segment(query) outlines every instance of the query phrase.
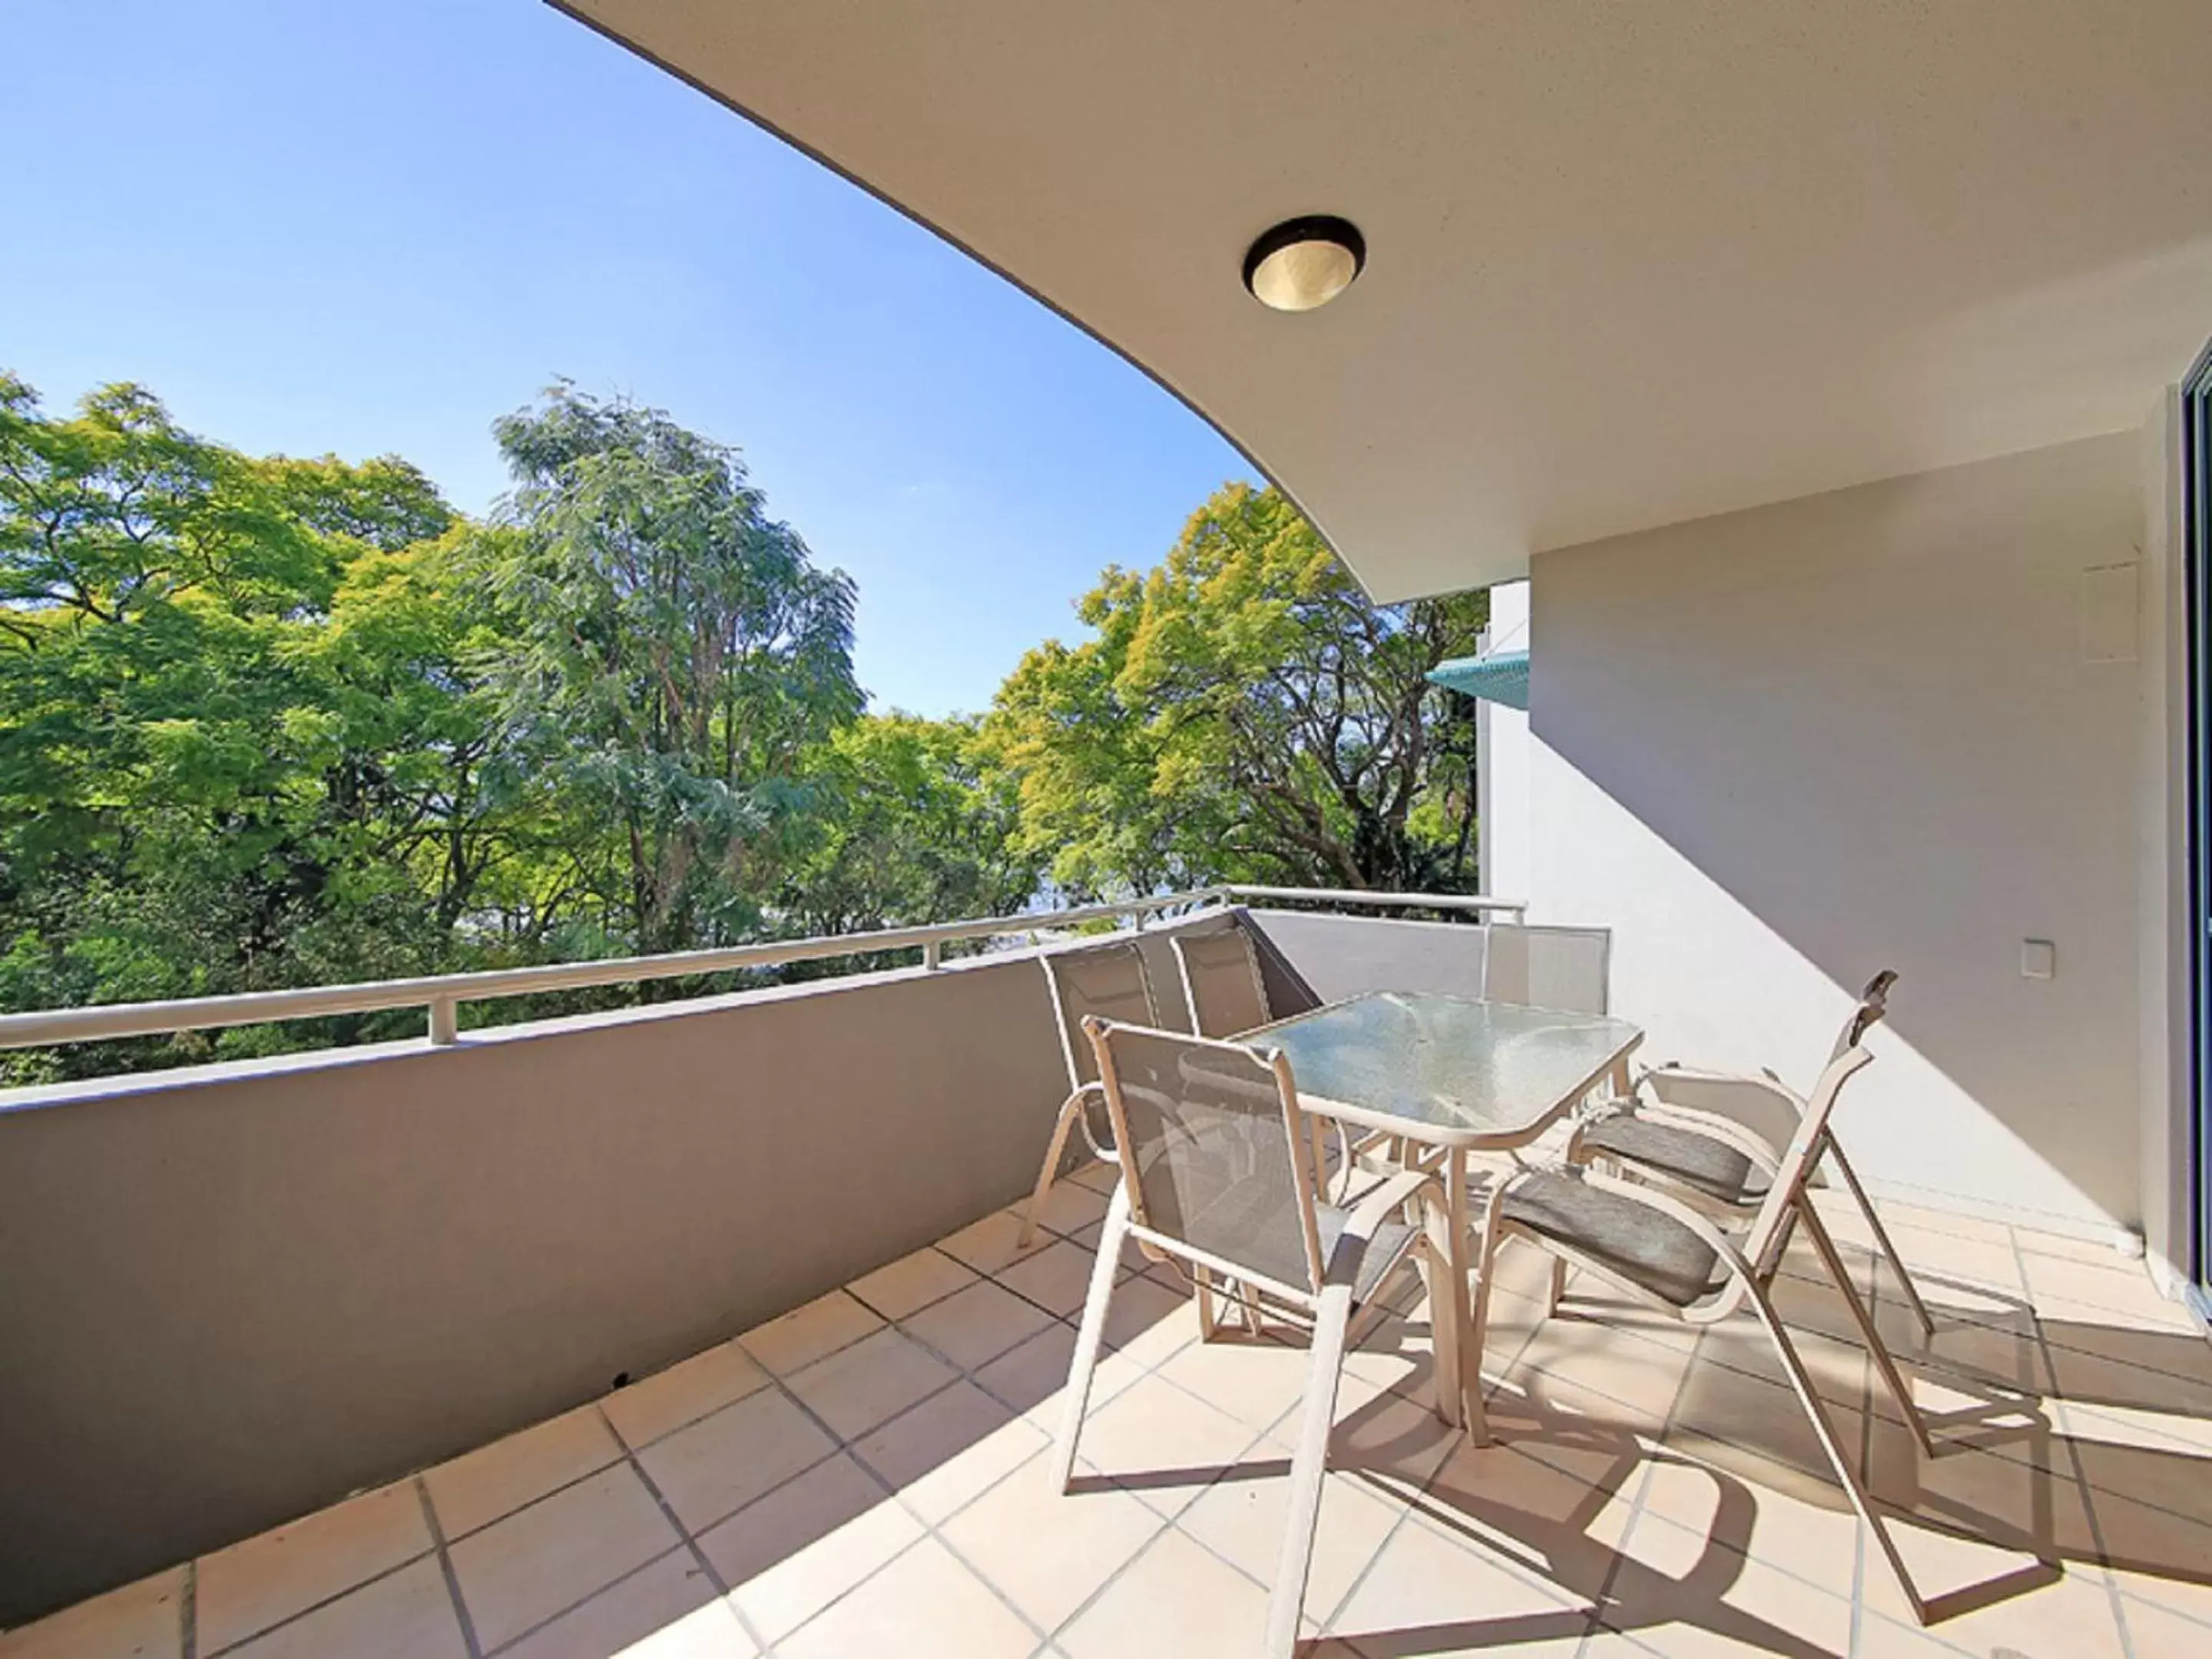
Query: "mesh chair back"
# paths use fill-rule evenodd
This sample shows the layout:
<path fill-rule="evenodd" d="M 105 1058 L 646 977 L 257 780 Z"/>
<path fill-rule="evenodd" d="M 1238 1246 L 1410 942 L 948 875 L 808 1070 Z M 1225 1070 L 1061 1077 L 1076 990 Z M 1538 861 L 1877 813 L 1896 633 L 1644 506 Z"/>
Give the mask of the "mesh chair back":
<path fill-rule="evenodd" d="M 1040 957 L 1052 995 L 1072 1091 L 1099 1079 L 1094 1048 L 1084 1035 L 1084 1021 L 1090 1017 L 1139 1026 L 1157 1026 L 1159 1014 L 1141 947 L 1125 942 L 1100 946 L 1047 954 Z"/>
<path fill-rule="evenodd" d="M 1208 1037 L 1226 1037 L 1266 1024 L 1271 1017 L 1259 962 L 1250 937 L 1239 927 L 1171 937 L 1194 1032 Z"/>
<path fill-rule="evenodd" d="M 1312 1294 L 1320 1290 L 1322 1266 L 1310 1170 L 1297 1152 L 1307 1141 L 1285 1061 L 1269 1062 L 1237 1045 L 1091 1020 L 1085 1024 L 1097 1050 L 1108 1104 L 1137 1225 L 1258 1279 Z"/>
<path fill-rule="evenodd" d="M 1899 976 L 1894 970 L 1885 969 L 1877 973 L 1864 988 L 1860 1002 L 1846 1021 L 1831 1053 L 1832 1060 L 1861 1042 L 1866 1033 L 1886 1017 L 1886 998 Z"/>
<path fill-rule="evenodd" d="M 1485 999 L 1534 1007 L 1599 1015 L 1609 1012 L 1609 931 L 1606 929 L 1533 926 L 1513 923 L 1490 927 L 1483 994 Z"/>
<path fill-rule="evenodd" d="M 1864 1048 L 1853 1045 L 1831 1060 L 1816 1084 L 1786 1149 L 1781 1154 L 1772 1184 L 1744 1241 L 1744 1255 L 1762 1278 L 1771 1272 L 1788 1238 L 1787 1221 L 1810 1176 L 1838 1097 L 1849 1079 L 1874 1059 Z"/>

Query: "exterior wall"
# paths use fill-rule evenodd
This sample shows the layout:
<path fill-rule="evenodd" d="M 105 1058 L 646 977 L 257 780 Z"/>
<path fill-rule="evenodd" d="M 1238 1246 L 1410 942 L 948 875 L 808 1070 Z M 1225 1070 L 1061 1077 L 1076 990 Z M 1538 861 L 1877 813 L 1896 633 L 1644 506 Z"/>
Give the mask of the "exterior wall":
<path fill-rule="evenodd" d="M 2137 917 L 2140 988 L 2140 1178 L 2147 1255 L 2154 1277 L 2169 1294 L 2179 1295 L 2194 1276 L 2191 988 L 2193 921 L 2187 877 L 2186 638 L 2179 388 L 2169 388 L 2145 425 L 2139 453 L 2143 485 L 2144 541 L 2142 708 L 2137 752 Z"/>
<path fill-rule="evenodd" d="M 1532 793 L 1529 713 L 1485 701 L 1480 704 L 1478 735 L 1480 772 L 1479 806 L 1480 881 L 1483 892 L 1498 898 L 1525 898 L 1530 889 L 1534 854 L 1530 811 Z M 1492 587 L 1488 647 L 1502 650 L 1526 649 L 1528 642 L 1530 584 L 1523 580 Z"/>
<path fill-rule="evenodd" d="M 469 1035 L 451 1049 L 400 1044 L 0 1094 L 0 1628 L 241 1537 L 601 1395 L 621 1372 L 640 1376 L 954 1231 L 1027 1192 L 1067 1084 L 1054 1021 L 1033 951 L 957 963 Z M 1484 928 L 1297 915 L 1266 918 L 1263 953 L 1279 1013 L 1310 1006 L 1310 980 L 1357 989 L 1419 982 L 1480 994 Z M 1168 933 L 1223 923 L 1211 912 L 1139 934 L 1166 1026 L 1187 1023 Z"/>
<path fill-rule="evenodd" d="M 248 1534 L 602 1394 L 619 1372 L 640 1375 L 758 1322 L 957 1228 L 1027 1190 L 1066 1082 L 1042 974 L 1024 952 L 929 973 L 900 972 L 469 1036 L 449 1050 L 405 1045 L 15 1094 L 0 1105 L 0 1626 Z M 1180 1018 L 1171 958 L 1153 946 L 1165 1017 Z"/>
<path fill-rule="evenodd" d="M 1249 913 L 1250 922 L 1262 942 L 1263 968 L 1276 969 L 1275 957 L 1294 971 L 1280 981 L 1270 973 L 1270 1004 L 1279 1017 L 1374 990 L 1432 991 L 1473 998 L 1484 996 L 1491 928 L 1477 924 L 1421 921 L 1310 912 L 1268 910 Z"/>
<path fill-rule="evenodd" d="M 1772 1065 L 1802 1086 L 1826 1049 L 1858 984 L 1884 964 L 1901 973 L 1882 1062 L 1846 1100 L 1838 1124 L 1861 1170 L 1881 1187 L 1935 1204 L 1996 1211 L 2089 1233 L 2139 1223 L 2138 743 L 2141 664 L 2112 659 L 2111 580 L 2085 586 L 2084 571 L 2137 561 L 2142 531 L 2139 437 L 2124 434 L 1540 555 L 1533 564 L 1532 921 L 1611 927 L 1615 1011 L 1650 1030 L 1646 1054 L 1734 1066 Z M 2056 941 L 2056 978 L 2021 976 L 2021 941 Z M 2117 646 L 2136 656 L 2125 614 Z"/>

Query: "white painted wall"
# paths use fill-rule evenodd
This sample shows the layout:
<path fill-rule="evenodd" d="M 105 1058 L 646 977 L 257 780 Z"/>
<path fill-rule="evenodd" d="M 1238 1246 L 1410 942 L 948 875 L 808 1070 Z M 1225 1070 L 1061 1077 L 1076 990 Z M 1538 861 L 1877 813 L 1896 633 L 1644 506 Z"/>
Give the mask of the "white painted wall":
<path fill-rule="evenodd" d="M 1533 864 L 1529 713 L 1485 701 L 1480 704 L 1478 737 L 1481 769 L 1480 809 L 1480 887 L 1494 896 L 1518 898 L 1528 893 Z M 1500 584 L 1489 589 L 1491 617 L 1484 649 L 1499 651 L 1526 650 L 1528 643 L 1530 586 L 1527 580 Z"/>
<path fill-rule="evenodd" d="M 2137 558 L 2143 520 L 2139 437 L 2123 434 L 1540 555 L 1533 565 L 1530 921 L 1613 928 L 1614 1008 L 1650 1029 L 1646 1054 L 1730 1066 L 1771 1065 L 1803 1086 L 1862 981 L 1885 964 L 1902 974 L 1879 1064 L 1847 1096 L 1838 1124 L 1862 1170 L 1881 1187 L 1927 1201 L 2094 1231 L 2140 1219 L 2137 854 L 2139 664 L 2087 661 L 2083 571 Z M 2029 937 L 2057 941 L 2057 977 L 2023 979 L 2020 944 Z"/>

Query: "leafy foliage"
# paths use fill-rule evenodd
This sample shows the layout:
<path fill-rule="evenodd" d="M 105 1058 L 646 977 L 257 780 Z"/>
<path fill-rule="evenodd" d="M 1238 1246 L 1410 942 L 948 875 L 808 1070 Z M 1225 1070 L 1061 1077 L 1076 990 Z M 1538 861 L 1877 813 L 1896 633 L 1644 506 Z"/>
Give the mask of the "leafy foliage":
<path fill-rule="evenodd" d="M 1112 568 L 1079 608 L 1097 637 L 1073 647 L 1050 641 L 1028 655 L 1002 690 L 987 729 L 997 761 L 1019 781 L 1023 848 L 1050 857 L 1053 878 L 1070 890 L 1094 893 L 1231 880 L 1409 890 L 1452 890 L 1472 880 L 1474 727 L 1464 708 L 1424 678 L 1443 659 L 1471 651 L 1487 616 L 1487 596 L 1475 593 L 1385 608 L 1369 602 L 1305 520 L 1277 491 L 1231 485 L 1201 507 L 1164 562 L 1143 574 Z"/>
<path fill-rule="evenodd" d="M 488 522 L 464 519 L 407 463 L 250 457 L 188 432 L 143 387 L 109 386 L 58 417 L 20 380 L 0 374 L 0 1010 L 173 998 L 872 929 L 1020 910 L 1048 888 L 1109 894 L 1231 878 L 1450 888 L 1470 873 L 1472 726 L 1420 678 L 1443 656 L 1468 648 L 1486 609 L 1480 597 L 1373 607 L 1279 495 L 1231 487 L 1205 505 L 1164 564 L 1143 574 L 1111 568 L 1079 609 L 1094 637 L 1032 651 L 981 720 L 866 714 L 850 659 L 857 592 L 772 514 L 739 454 L 649 408 L 559 386 L 494 426 L 515 486 Z M 0 1055 L 0 1083 L 21 1083 L 314 1043 L 416 1036 L 420 1016 L 405 1012 Z M 620 988 L 490 1005 L 478 1018 L 517 1018 L 646 994 Z"/>

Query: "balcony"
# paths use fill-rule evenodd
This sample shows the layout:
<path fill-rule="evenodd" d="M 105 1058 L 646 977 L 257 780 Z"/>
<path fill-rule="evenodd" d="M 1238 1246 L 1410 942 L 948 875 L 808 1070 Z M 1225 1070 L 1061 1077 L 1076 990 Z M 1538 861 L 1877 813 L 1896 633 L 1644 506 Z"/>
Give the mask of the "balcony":
<path fill-rule="evenodd" d="M 1292 1332 L 1202 1342 L 1171 1267 L 1126 1260 L 1075 1492 L 1054 1496 L 1042 1470 L 1108 1184 L 1097 1167 L 1056 1188 L 1034 1249 L 1016 1249 L 1017 1211 L 1064 1083 L 1041 975 L 1027 950 L 629 1012 L 18 1096 L 0 1120 L 8 1598 L 15 1618 L 76 1603 L 0 1638 L 0 1655 L 1152 1655 L 1253 1649 L 1275 1557 L 1305 1357 Z M 1917 1460 L 1816 1264 L 1795 1262 L 1778 1297 L 1939 1618 L 1920 1632 L 1869 1552 L 1756 1328 L 1734 1322 L 1699 1335 L 1644 1316 L 1580 1276 L 1560 1316 L 1540 1315 L 1541 1260 L 1507 1257 L 1485 1370 L 1498 1445 L 1475 1450 L 1431 1414 L 1428 1319 L 1415 1291 L 1362 1343 L 1346 1374 L 1306 1615 L 1333 1656 L 1465 1653 L 2201 1654 L 2212 1638 L 2212 1349 L 2136 1267 L 2082 1239 L 1900 1205 L 1888 1217 L 1938 1320 L 1924 1343 L 1842 1208 L 1832 1218 L 1944 1450 Z M 1279 1006 L 1390 983 L 1522 995 L 1534 977 L 1521 929 L 1248 909 Z"/>

